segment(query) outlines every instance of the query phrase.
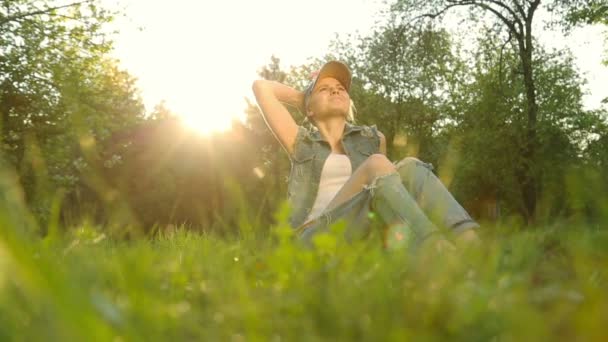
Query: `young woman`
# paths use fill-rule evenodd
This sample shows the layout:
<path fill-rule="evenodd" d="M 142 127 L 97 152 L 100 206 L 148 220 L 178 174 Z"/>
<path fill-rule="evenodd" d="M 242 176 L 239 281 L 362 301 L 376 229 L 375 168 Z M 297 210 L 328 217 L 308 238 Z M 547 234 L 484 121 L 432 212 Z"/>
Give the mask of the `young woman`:
<path fill-rule="evenodd" d="M 353 124 L 354 106 L 350 98 L 351 73 L 346 65 L 337 61 L 329 61 L 315 74 L 309 86 L 302 92 L 277 82 L 264 80 L 254 80 L 253 90 L 267 124 L 289 155 L 292 164 L 288 187 L 288 196 L 292 209 L 290 221 L 298 236 L 304 243 L 310 243 L 315 234 L 327 230 L 330 225 L 340 219 L 347 220 L 346 238 L 350 240 L 367 236 L 371 231 L 370 211 L 376 213 L 383 223 L 383 245 L 388 248 L 417 245 L 426 240 L 432 240 L 438 246 L 446 245 L 438 227 L 449 228 L 463 240 L 477 240 L 474 230 L 478 226 L 452 196 L 432 172 L 432 166 L 410 156 L 394 164 L 386 156 L 386 143 L 384 135 L 374 126 L 359 126 Z M 284 104 L 298 107 L 305 115 L 310 127 L 296 124 Z"/>

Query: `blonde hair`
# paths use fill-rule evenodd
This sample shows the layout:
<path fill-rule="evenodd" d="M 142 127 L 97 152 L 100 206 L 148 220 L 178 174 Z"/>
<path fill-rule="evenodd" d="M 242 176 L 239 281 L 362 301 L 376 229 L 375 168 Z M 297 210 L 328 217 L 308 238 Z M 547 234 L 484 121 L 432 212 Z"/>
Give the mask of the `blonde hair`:
<path fill-rule="evenodd" d="M 350 123 L 355 123 L 355 115 L 357 112 L 354 102 L 351 98 L 350 100 L 350 104 L 346 119 L 346 120 L 352 122 Z"/>

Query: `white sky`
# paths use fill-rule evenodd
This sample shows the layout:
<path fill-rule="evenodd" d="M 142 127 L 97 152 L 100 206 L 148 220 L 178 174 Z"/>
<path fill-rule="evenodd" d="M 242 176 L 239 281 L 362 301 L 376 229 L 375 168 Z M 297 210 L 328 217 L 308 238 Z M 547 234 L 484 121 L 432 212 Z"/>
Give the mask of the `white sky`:
<path fill-rule="evenodd" d="M 373 25 L 377 13 L 383 6 L 381 0 L 314 0 L 300 1 L 278 0 L 232 0 L 214 1 L 182 0 L 104 0 L 111 5 L 118 4 L 126 10 L 127 18 L 119 18 L 115 24 L 119 30 L 114 53 L 124 67 L 140 80 L 138 84 L 148 111 L 162 100 L 166 100 L 168 107 L 204 131 L 227 128 L 232 117 L 241 117 L 245 106 L 244 97 L 253 98 L 250 85 L 257 76 L 256 70 L 269 62 L 272 54 L 280 58 L 284 68 L 305 63 L 308 57 L 324 55 L 335 33 L 366 31 Z M 608 67 L 600 65 L 603 49 L 602 27 L 589 27 L 576 32 L 566 39 L 558 35 L 545 34 L 541 39 L 544 44 L 558 47 L 566 44 L 572 48 L 577 58 L 577 64 L 589 81 L 587 88 L 592 93 L 585 97 L 586 108 L 598 108 L 602 99 L 608 96 Z"/>

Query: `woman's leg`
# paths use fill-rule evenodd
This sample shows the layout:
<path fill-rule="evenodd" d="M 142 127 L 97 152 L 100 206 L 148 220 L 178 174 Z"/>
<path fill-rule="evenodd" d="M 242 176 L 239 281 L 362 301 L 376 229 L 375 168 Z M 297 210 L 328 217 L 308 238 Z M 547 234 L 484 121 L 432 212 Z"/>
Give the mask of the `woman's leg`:
<path fill-rule="evenodd" d="M 371 156 L 355 170 L 351 176 L 324 210 L 321 216 L 297 228 L 297 233 L 299 237 L 299 241 L 311 247 L 313 238 L 317 233 L 326 232 L 331 224 L 337 220 L 344 219 L 349 222 L 349 228 L 345 233 L 345 237 L 350 241 L 365 237 L 369 232 L 370 224 L 368 215 L 371 204 L 371 200 L 370 191 L 365 191 L 365 186 L 371 182 L 376 176 L 393 173 L 396 173 L 396 168 L 384 155 L 376 154 Z"/>
<path fill-rule="evenodd" d="M 331 201 L 326 208 L 325 211 L 331 210 L 348 200 L 364 189 L 366 185 L 371 183 L 376 177 L 396 172 L 397 170 L 395 166 L 382 154 L 374 154 L 369 157 L 357 168 Z"/>
<path fill-rule="evenodd" d="M 365 191 L 365 186 L 371 182 L 374 178 L 385 174 L 396 173 L 396 168 L 384 155 L 374 154 L 366 159 L 355 171 L 330 202 L 320 217 L 300 227 L 301 236 L 301 240 L 311 246 L 312 236 L 319 232 L 326 231 L 329 225 L 335 220 L 342 218 L 346 219 L 349 223 L 350 228 L 346 233 L 346 238 L 350 241 L 367 236 L 369 232 L 369 220 L 368 215 L 371 204 L 371 198 L 369 191 Z"/>
<path fill-rule="evenodd" d="M 330 211 L 348 200 L 363 190 L 369 190 L 372 198 L 371 203 L 372 207 L 388 226 L 387 234 L 385 238 L 385 245 L 390 248 L 399 245 L 404 244 L 408 241 L 420 242 L 430 235 L 438 230 L 429 220 L 403 185 L 394 165 L 383 154 L 374 154 L 367 159 L 353 174 L 330 203 L 325 211 Z"/>
<path fill-rule="evenodd" d="M 369 209 L 371 206 L 371 198 L 369 190 L 364 190 L 329 211 L 324 211 L 322 215 L 302 226 L 296 233 L 300 242 L 309 247 L 313 247 L 313 239 L 317 234 L 329 231 L 330 226 L 337 221 L 344 220 L 347 225 L 344 234 L 345 239 L 350 242 L 367 238 L 375 224 L 370 218 L 369 213 Z"/>
<path fill-rule="evenodd" d="M 416 201 L 420 207 L 435 225 L 453 229 L 454 232 L 460 232 L 471 228 L 475 228 L 479 226 L 470 216 L 466 211 L 454 198 L 432 171 L 432 166 L 417 159 L 412 157 L 407 157 L 395 164 L 396 169 L 400 175 L 403 184 L 407 190 Z"/>

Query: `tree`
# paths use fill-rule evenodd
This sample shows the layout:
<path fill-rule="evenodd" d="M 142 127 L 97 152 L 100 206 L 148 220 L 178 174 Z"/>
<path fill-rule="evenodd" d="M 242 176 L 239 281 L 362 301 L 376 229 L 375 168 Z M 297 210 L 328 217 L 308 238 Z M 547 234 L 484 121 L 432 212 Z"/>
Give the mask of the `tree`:
<path fill-rule="evenodd" d="M 59 10 L 76 7 L 85 4 L 92 4 L 94 0 L 88 0 L 68 3 L 55 6 L 50 6 L 48 1 L 40 1 L 38 2 L 11 0 L 12 6 L 3 6 L 2 11 L 0 14 L 0 27 L 7 26 L 12 23 L 21 22 L 29 19 L 32 17 L 47 15 L 56 15 Z"/>
<path fill-rule="evenodd" d="M 389 155 L 404 151 L 394 151 L 393 147 L 399 135 L 406 135 L 408 147 L 407 154 L 417 156 L 429 161 L 435 161 L 433 137 L 444 116 L 444 107 L 449 101 L 458 77 L 462 75 L 461 64 L 454 52 L 450 34 L 446 30 L 437 29 L 430 25 L 419 28 L 389 23 L 376 28 L 370 36 L 356 38 L 357 48 L 351 46 L 346 42 L 336 42 L 334 48 L 337 54 L 350 63 L 355 77 L 352 94 L 364 118 L 369 122 L 376 123 L 386 136 Z"/>
<path fill-rule="evenodd" d="M 449 10 L 456 7 L 466 7 L 472 15 L 489 14 L 496 20 L 498 30 L 505 29 L 508 35 L 507 41 L 514 39 L 516 43 L 515 47 L 521 68 L 522 80 L 525 90 L 525 139 L 519 147 L 519 154 L 523 157 L 518 172 L 518 181 L 525 205 L 525 216 L 530 223 L 535 217 L 538 188 L 538 175 L 533 171 L 539 147 L 538 134 L 538 108 L 537 90 L 533 60 L 535 45 L 533 26 L 535 15 L 541 4 L 540 0 L 523 1 L 517 0 L 435 0 L 431 1 L 411 0 L 399 0 L 392 8 L 401 23 L 409 23 L 431 19 L 440 18 Z M 547 4 L 550 9 L 560 9 L 586 8 L 589 2 L 565 1 L 557 1 Z"/>
<path fill-rule="evenodd" d="M 525 93 L 517 54 L 514 48 L 503 49 L 502 43 L 488 33 L 479 38 L 479 49 L 470 62 L 473 80 L 465 85 L 456 110 L 451 113 L 450 128 L 443 133 L 445 141 L 451 141 L 450 148 L 444 152 L 459 156 L 460 161 L 455 169 L 453 190 L 478 217 L 487 215 L 485 205 L 500 202 L 503 214 L 520 214 L 525 217 L 526 209 L 520 192 L 517 165 L 522 162 L 518 147 L 527 137 L 525 133 Z M 599 113 L 583 110 L 581 89 L 583 81 L 576 71 L 571 54 L 567 51 L 547 51 L 539 46 L 532 63 L 536 73 L 539 108 L 537 130 L 539 145 L 538 155 L 532 171 L 538 175 L 539 198 L 537 212 L 539 218 L 552 218 L 567 214 L 571 209 L 568 198 L 566 178 L 575 167 L 584 164 L 583 152 L 600 130 L 597 125 L 602 121 Z"/>
<path fill-rule="evenodd" d="M 85 187 L 94 187 L 100 196 L 107 191 L 94 181 L 97 167 L 116 156 L 103 155 L 103 147 L 113 132 L 135 124 L 143 119 L 143 107 L 133 77 L 119 67 L 117 62 L 107 56 L 112 47 L 111 36 L 104 27 L 113 19 L 114 13 L 99 6 L 99 1 L 91 0 L 54 5 L 53 1 L 0 0 L 0 147 L 3 157 L 16 169 L 31 209 L 43 220 L 48 216 L 49 202 L 61 188 L 74 196 Z"/>
<path fill-rule="evenodd" d="M 603 0 L 556 0 L 551 4 L 549 9 L 559 15 L 565 23 L 567 29 L 580 24 L 588 24 L 601 23 L 608 24 L 608 4 Z"/>
<path fill-rule="evenodd" d="M 588 0 L 584 1 L 562 0 L 558 0 L 553 7 L 552 10 L 557 13 L 560 18 L 564 18 L 563 23 L 566 31 L 570 31 L 574 27 L 581 25 L 599 24 L 608 25 L 608 4 L 603 0 Z M 607 52 L 604 60 L 604 64 L 608 65 L 608 52 Z M 605 43 L 608 43 L 608 35 L 605 35 Z"/>

